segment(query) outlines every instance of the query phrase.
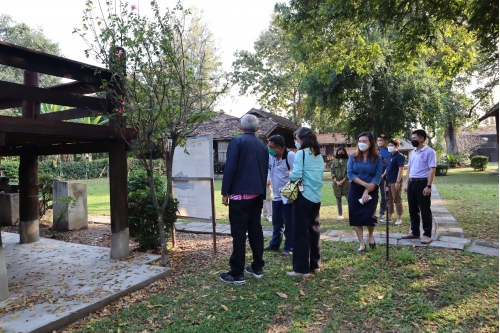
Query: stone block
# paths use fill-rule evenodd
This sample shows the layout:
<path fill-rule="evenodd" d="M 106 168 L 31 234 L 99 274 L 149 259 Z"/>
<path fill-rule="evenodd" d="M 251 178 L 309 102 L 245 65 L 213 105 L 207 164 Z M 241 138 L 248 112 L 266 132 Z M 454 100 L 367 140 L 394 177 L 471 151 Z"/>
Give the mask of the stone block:
<path fill-rule="evenodd" d="M 431 247 L 435 247 L 451 249 L 463 250 L 464 248 L 464 244 L 462 243 L 451 242 L 445 241 L 434 241 L 428 245 Z"/>
<path fill-rule="evenodd" d="M 455 237 L 464 238 L 463 229 L 459 228 L 447 227 L 438 227 L 436 231 L 437 236 L 448 236 Z"/>
<path fill-rule="evenodd" d="M 53 188 L 53 223 L 57 225 L 57 230 L 73 230 L 88 227 L 87 190 L 87 185 L 79 183 L 54 181 Z M 69 197 L 74 199 L 74 205 L 64 200 Z"/>
<path fill-rule="evenodd" d="M 494 256 L 498 257 L 499 255 L 499 250 L 494 248 L 489 247 L 485 247 L 476 245 L 472 245 L 468 247 L 464 250 L 466 251 L 479 254 L 486 255 Z"/>
<path fill-rule="evenodd" d="M 384 237 L 374 237 L 376 244 L 381 244 L 385 245 L 386 243 L 386 238 Z M 398 239 L 394 238 L 389 238 L 389 245 L 397 245 L 398 243 Z M 368 240 L 368 239 L 366 239 L 365 241 L 367 244 Z"/>
<path fill-rule="evenodd" d="M 439 237 L 440 242 L 441 241 L 455 243 L 466 245 L 470 243 L 471 241 L 468 239 L 463 238 L 459 237 L 443 236 Z"/>
<path fill-rule="evenodd" d="M 342 236 L 340 239 L 340 241 L 347 242 L 359 242 L 358 238 L 355 236 Z"/>
<path fill-rule="evenodd" d="M 496 242 L 481 240 L 475 240 L 472 245 L 475 245 L 485 247 L 494 248 L 498 249 L 499 248 L 499 244 L 500 243 Z"/>
<path fill-rule="evenodd" d="M 0 193 L 0 224 L 3 225 L 9 225 L 7 226 L 14 225 L 19 219 L 19 193 Z"/>
<path fill-rule="evenodd" d="M 345 236 L 352 236 L 355 234 L 354 231 L 344 230 L 330 230 L 325 233 L 326 234 L 332 236 L 340 236 L 338 237 Z"/>
<path fill-rule="evenodd" d="M 398 241 L 398 245 L 409 246 L 429 246 L 426 244 L 422 244 L 420 241 L 420 239 L 401 239 Z"/>

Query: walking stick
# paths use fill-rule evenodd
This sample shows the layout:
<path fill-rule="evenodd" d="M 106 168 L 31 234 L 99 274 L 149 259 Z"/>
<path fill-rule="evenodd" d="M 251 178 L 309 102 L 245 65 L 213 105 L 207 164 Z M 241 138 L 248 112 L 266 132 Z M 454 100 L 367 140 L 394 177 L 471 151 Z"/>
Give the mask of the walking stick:
<path fill-rule="evenodd" d="M 384 191 L 386 202 L 386 260 L 389 261 L 389 221 L 388 206 L 387 201 L 389 194 L 389 187 L 386 178 L 386 180 L 383 181 L 385 191 Z"/>

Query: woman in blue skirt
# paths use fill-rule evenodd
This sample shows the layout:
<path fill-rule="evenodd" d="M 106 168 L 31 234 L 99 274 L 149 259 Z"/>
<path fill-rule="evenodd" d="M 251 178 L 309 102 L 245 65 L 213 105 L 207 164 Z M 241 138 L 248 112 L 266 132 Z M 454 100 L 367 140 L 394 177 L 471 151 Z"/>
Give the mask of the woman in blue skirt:
<path fill-rule="evenodd" d="M 349 222 L 354 228 L 360 244 L 358 253 L 365 251 L 366 246 L 363 237 L 363 227 L 366 226 L 369 233 L 368 240 L 370 248 L 375 249 L 376 245 L 373 236 L 374 229 L 378 224 L 376 211 L 378 200 L 378 186 L 381 180 L 383 163 L 378 151 L 374 136 L 369 132 L 363 132 L 358 137 L 358 146 L 355 153 L 351 154 L 348 161 L 347 170 L 348 178 L 351 184 L 348 196 Z"/>

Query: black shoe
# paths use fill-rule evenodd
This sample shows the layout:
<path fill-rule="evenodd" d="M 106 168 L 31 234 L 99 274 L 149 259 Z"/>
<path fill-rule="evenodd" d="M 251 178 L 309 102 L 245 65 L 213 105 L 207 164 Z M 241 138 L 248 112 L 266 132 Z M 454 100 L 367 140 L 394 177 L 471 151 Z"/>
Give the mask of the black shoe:
<path fill-rule="evenodd" d="M 274 248 L 270 246 L 272 245 L 269 245 L 265 247 L 264 250 L 265 251 L 279 251 L 279 248 Z"/>
<path fill-rule="evenodd" d="M 234 277 L 228 273 L 224 273 L 220 274 L 220 279 L 222 282 L 229 283 L 237 285 L 241 285 L 245 284 L 245 280 L 244 275 L 242 275 L 238 277 Z"/>
<path fill-rule="evenodd" d="M 289 257 L 293 255 L 292 251 L 286 250 L 284 250 L 280 255 L 280 256 L 285 257 Z"/>
<path fill-rule="evenodd" d="M 247 273 L 254 276 L 254 277 L 259 279 L 263 277 L 263 273 L 262 269 L 258 271 L 254 271 L 251 266 L 247 266 L 245 270 L 246 272 Z"/>
<path fill-rule="evenodd" d="M 376 243 L 375 242 L 373 243 L 369 243 L 369 247 L 372 249 L 375 249 L 376 247 Z"/>

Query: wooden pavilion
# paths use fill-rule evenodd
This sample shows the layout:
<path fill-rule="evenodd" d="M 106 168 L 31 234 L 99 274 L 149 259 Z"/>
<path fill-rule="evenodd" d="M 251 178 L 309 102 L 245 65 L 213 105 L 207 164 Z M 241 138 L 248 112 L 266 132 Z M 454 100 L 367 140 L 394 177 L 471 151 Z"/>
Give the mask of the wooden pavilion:
<path fill-rule="evenodd" d="M 88 95 L 103 91 L 103 82 L 112 80 L 112 74 L 109 70 L 6 43 L 0 41 L 0 65 L 15 67 L 24 70 L 24 85 L 0 80 L 0 109 L 22 107 L 22 117 L 0 116 L 0 156 L 20 156 L 19 178 L 19 231 L 21 244 L 39 241 L 38 190 L 38 156 L 44 155 L 109 152 L 111 232 L 111 259 L 119 259 L 129 256 L 129 241 L 127 199 L 127 167 L 126 154 L 129 146 L 127 142 L 134 139 L 137 134 L 133 129 L 124 128 L 120 125 L 125 123 L 122 115 L 115 114 L 107 126 L 83 124 L 63 121 L 87 117 L 97 114 L 113 114 L 118 106 L 109 93 L 105 99 Z M 45 88 L 38 87 L 38 77 L 39 73 L 70 79 L 75 81 L 59 85 Z M 6 273 L 5 260 L 1 260 L 3 255 L 0 236 L 0 300 L 6 298 Z M 40 114 L 40 102 L 72 107 L 72 109 L 46 114 Z"/>

